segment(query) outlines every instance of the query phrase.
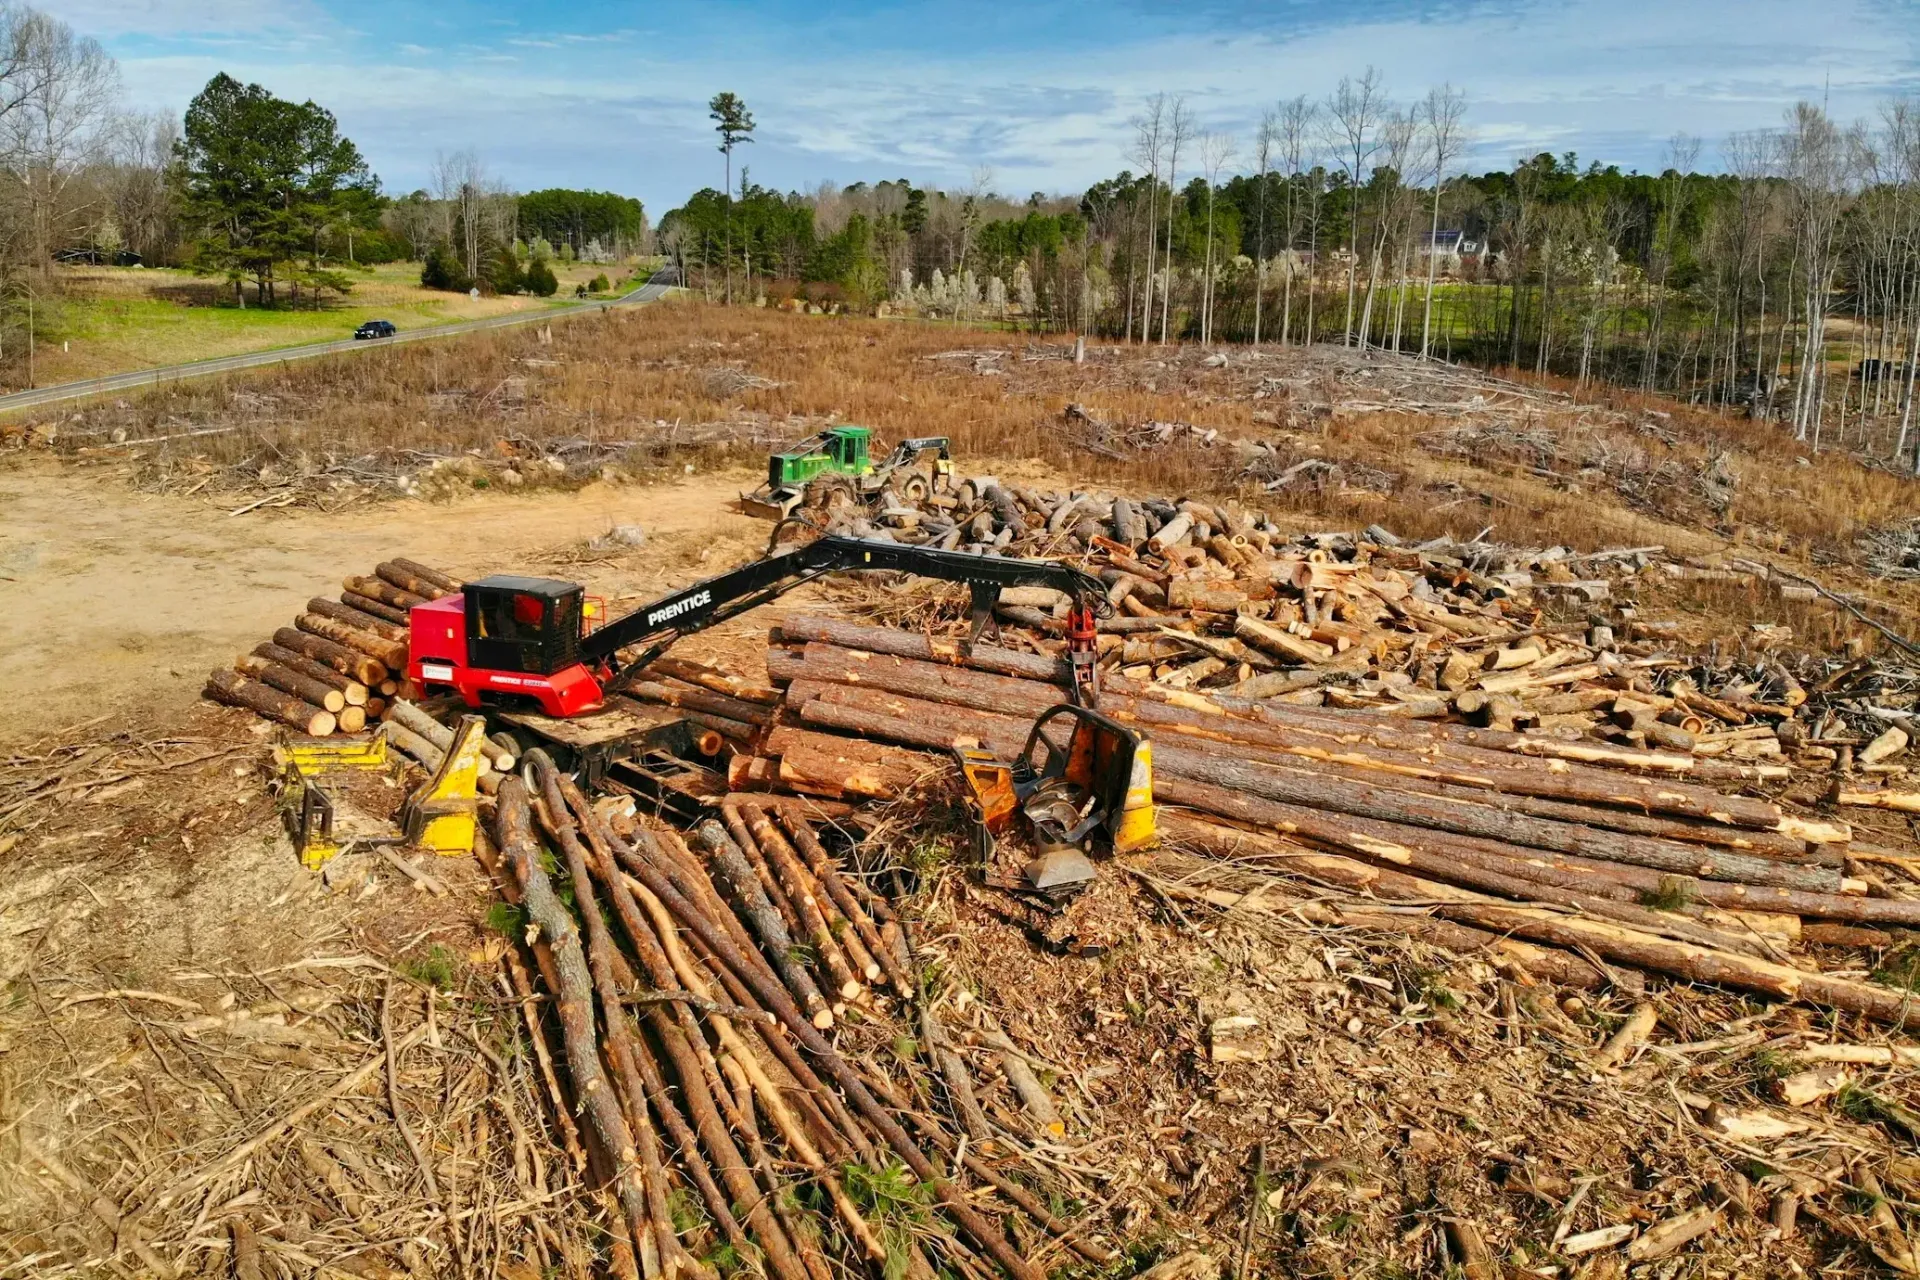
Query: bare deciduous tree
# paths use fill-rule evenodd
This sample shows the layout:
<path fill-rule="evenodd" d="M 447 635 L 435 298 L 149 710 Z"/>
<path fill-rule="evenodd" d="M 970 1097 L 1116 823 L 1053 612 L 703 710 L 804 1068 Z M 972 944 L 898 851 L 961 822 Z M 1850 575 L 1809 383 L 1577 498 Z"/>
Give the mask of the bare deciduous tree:
<path fill-rule="evenodd" d="M 1385 155 L 1385 165 L 1375 176 L 1382 179 L 1371 244 L 1366 291 L 1358 335 L 1363 351 L 1370 343 L 1375 302 L 1384 259 L 1404 206 L 1404 179 L 1414 147 L 1416 132 L 1413 114 L 1388 111 L 1379 131 L 1380 149 Z"/>
<path fill-rule="evenodd" d="M 1207 187 L 1206 229 L 1201 302 L 1201 339 L 1203 345 L 1211 345 L 1215 275 L 1214 264 L 1215 236 L 1215 193 L 1219 185 L 1219 174 L 1234 154 L 1235 144 L 1230 134 L 1207 132 L 1200 137 L 1202 161 Z"/>
<path fill-rule="evenodd" d="M 1168 342 L 1170 325 L 1173 264 L 1173 229 L 1177 183 L 1177 168 L 1180 151 L 1184 145 L 1193 140 L 1196 122 L 1182 95 L 1172 99 L 1166 126 L 1166 150 L 1168 158 L 1167 186 L 1169 192 L 1166 219 L 1165 248 L 1165 283 L 1163 287 L 1160 338 L 1162 346 Z"/>
<path fill-rule="evenodd" d="M 1804 324 L 1792 421 L 1795 440 L 1817 442 L 1825 391 L 1824 358 L 1827 318 L 1835 268 L 1834 237 L 1856 158 L 1854 140 L 1837 127 L 1822 108 L 1801 102 L 1790 112 L 1784 142 L 1785 174 L 1788 180 Z"/>
<path fill-rule="evenodd" d="M 1319 202 L 1317 180 L 1311 193 L 1298 190 L 1307 171 L 1318 167 L 1309 163 L 1318 111 L 1304 94 L 1282 103 L 1278 118 L 1279 144 L 1287 175 L 1286 256 L 1280 342 L 1284 347 L 1288 340 L 1292 309 L 1295 254 L 1301 229 L 1301 198 L 1304 194 L 1310 207 L 1314 243 L 1310 252 L 1317 249 Z M 1307 342 L 1312 342 L 1313 273 L 1315 265 L 1310 261 Z"/>
<path fill-rule="evenodd" d="M 1264 112 L 1256 134 L 1255 151 L 1258 169 L 1257 208 L 1257 226 L 1254 259 L 1254 315 L 1252 344 L 1256 349 L 1260 346 L 1267 254 L 1267 200 L 1272 154 L 1280 131 L 1276 110 L 1269 109 Z"/>
<path fill-rule="evenodd" d="M 1369 169 L 1369 162 L 1380 146 L 1376 131 L 1387 101 L 1379 72 L 1370 65 L 1358 81 L 1344 76 L 1326 105 L 1331 142 L 1337 149 L 1347 176 L 1350 207 L 1345 322 L 1342 345 L 1353 345 L 1358 257 L 1359 194 Z"/>
<path fill-rule="evenodd" d="M 1144 232 L 1144 256 L 1145 270 L 1142 274 L 1142 293 L 1140 339 L 1143 344 L 1150 338 L 1157 231 L 1156 218 L 1160 163 L 1165 142 L 1167 102 L 1165 94 L 1157 93 L 1148 99 L 1144 112 L 1132 120 L 1136 136 L 1132 156 L 1145 170 L 1148 187 L 1148 196 Z M 1131 338 L 1133 293 L 1130 281 L 1128 297 L 1128 333 Z"/>
<path fill-rule="evenodd" d="M 1431 357 L 1432 320 L 1437 261 L 1440 205 L 1449 165 L 1457 159 L 1466 142 L 1463 125 L 1466 106 L 1465 95 L 1449 84 L 1431 89 L 1421 107 L 1421 118 L 1427 134 L 1428 153 L 1432 160 L 1432 209 L 1427 249 L 1427 274 L 1420 355 L 1423 360 Z"/>
<path fill-rule="evenodd" d="M 120 85 L 117 66 L 94 39 L 78 36 L 65 24 L 34 10 L 0 10 L 0 48 L 7 49 L 0 72 L 17 77 L 18 92 L 10 84 L 0 90 L 0 146 L 4 146 L 6 178 L 23 204 L 24 248 L 36 270 L 44 267 L 83 211 L 70 202 L 74 182 L 87 166 L 104 158 L 111 140 Z"/>

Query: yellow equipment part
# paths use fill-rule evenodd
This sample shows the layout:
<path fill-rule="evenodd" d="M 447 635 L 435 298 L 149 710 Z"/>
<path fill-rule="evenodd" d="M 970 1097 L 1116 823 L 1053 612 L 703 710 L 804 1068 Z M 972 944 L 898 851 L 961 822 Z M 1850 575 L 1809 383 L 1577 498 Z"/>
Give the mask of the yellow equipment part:
<path fill-rule="evenodd" d="M 406 799 L 399 814 L 400 832 L 389 836 L 339 835 L 333 829 L 333 804 L 320 782 L 329 773 L 384 770 L 390 761 L 388 740 L 380 735 L 333 738 L 291 737 L 276 750 L 287 786 L 287 827 L 303 866 L 314 871 L 349 847 L 412 844 L 449 856 L 471 853 L 475 836 L 478 787 L 486 722 L 480 717 L 464 717 L 455 731 L 455 742 L 439 769 Z"/>
<path fill-rule="evenodd" d="M 464 716 L 455 732 L 454 745 L 435 774 L 408 798 L 401 811 L 401 822 L 408 842 L 446 856 L 470 854 L 474 846 L 478 785 L 482 762 L 481 749 L 486 737 L 484 719 Z"/>
<path fill-rule="evenodd" d="M 957 745 L 952 752 L 963 777 L 978 856 L 983 863 L 991 856 L 997 838 L 1006 834 L 1018 813 L 1025 812 L 1039 836 L 1044 825 L 1051 836 L 1078 846 L 1096 838 L 1112 854 L 1124 854 L 1151 847 L 1157 840 L 1157 812 L 1153 795 L 1150 739 L 1093 710 L 1064 703 L 1043 713 L 1035 722 L 1024 750 L 1014 762 L 1002 762 L 973 744 Z M 1064 745 L 1043 731 L 1060 718 L 1071 721 L 1071 733 Z"/>
<path fill-rule="evenodd" d="M 388 742 L 375 734 L 322 738 L 292 735 L 276 747 L 275 756 L 283 776 L 286 829 L 304 868 L 317 871 L 356 839 L 337 836 L 333 829 L 333 805 L 318 780 L 331 773 L 383 771 L 388 765 Z"/>
<path fill-rule="evenodd" d="M 1003 834 L 1011 821 L 1018 805 L 1011 767 L 977 746 L 962 744 L 952 749 L 967 786 L 967 801 L 975 821 L 995 835 Z"/>
<path fill-rule="evenodd" d="M 344 737 L 317 738 L 302 736 L 289 737 L 280 747 L 283 763 L 290 762 L 303 776 L 316 777 L 328 772 L 347 771 L 376 771 L 384 769 L 388 762 L 388 741 L 380 735 L 356 735 Z"/>
<path fill-rule="evenodd" d="M 1157 811 L 1153 797 L 1150 741 L 1143 737 L 1135 747 L 1121 811 L 1117 817 L 1110 817 L 1108 823 L 1113 853 L 1123 854 L 1150 847 L 1157 842 Z"/>

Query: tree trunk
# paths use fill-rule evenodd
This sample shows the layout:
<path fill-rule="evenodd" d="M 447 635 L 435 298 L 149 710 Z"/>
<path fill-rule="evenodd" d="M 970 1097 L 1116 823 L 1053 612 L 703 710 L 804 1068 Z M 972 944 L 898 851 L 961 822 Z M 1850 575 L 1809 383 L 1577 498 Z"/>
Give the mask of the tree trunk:
<path fill-rule="evenodd" d="M 395 623 L 384 617 L 371 614 L 347 604 L 316 597 L 307 601 L 307 611 L 393 643 L 405 644 L 411 639 L 409 626 Z"/>
<path fill-rule="evenodd" d="M 287 725 L 313 737 L 327 737 L 335 731 L 338 722 L 334 713 L 230 670 L 221 669 L 211 672 L 204 694 L 213 700 L 248 709 L 260 715 Z"/>
<path fill-rule="evenodd" d="M 450 587 L 443 584 L 453 581 L 444 576 L 412 565 L 411 561 L 389 560 L 378 563 L 375 571 L 376 577 L 403 592 L 429 600 L 441 598 L 458 590 L 457 586 Z"/>
<path fill-rule="evenodd" d="M 748 920 L 759 939 L 764 955 L 814 1027 L 824 1029 L 834 1024 L 834 1014 L 811 977 L 795 958 L 795 945 L 784 921 L 766 894 L 744 854 L 720 824 L 709 820 L 694 831 L 694 844 L 704 850 L 719 878 L 729 886 L 740 914 Z"/>
<path fill-rule="evenodd" d="M 321 663 L 370 688 L 377 686 L 388 677 L 388 669 L 385 664 L 365 654 L 321 636 L 291 627 L 284 627 L 274 631 L 273 640 L 275 644 Z"/>
<path fill-rule="evenodd" d="M 614 1162 L 613 1184 L 631 1238 L 637 1242 L 653 1235 L 651 1212 L 638 1164 L 639 1153 L 614 1088 L 602 1068 L 595 1023 L 594 986 L 574 918 L 555 896 L 540 859 L 527 792 L 519 777 L 504 779 L 497 801 L 496 828 L 499 847 L 510 862 L 530 921 L 552 952 L 559 985 L 554 994 L 575 1101 Z"/>
<path fill-rule="evenodd" d="M 343 581 L 343 589 L 381 601 L 394 607 L 409 610 L 416 605 L 426 602 L 428 598 L 396 586 L 380 577 L 350 576 Z"/>
<path fill-rule="evenodd" d="M 408 646 L 405 642 L 390 640 L 314 613 L 303 613 L 296 618 L 296 626 L 300 630 L 361 652 L 376 660 L 390 670 L 404 670 L 407 665 Z"/>
<path fill-rule="evenodd" d="M 1204 710 L 1132 697 L 1133 682 L 1111 678 L 1101 706 L 1108 714 L 1137 723 L 1279 752 L 1519 794 L 1709 819 L 1722 824 L 1785 832 L 1783 813 L 1771 804 L 1683 783 L 1655 783 L 1588 765 L 1555 766 L 1528 753 L 1540 739 L 1455 726 L 1420 726 L 1363 716 L 1259 704 L 1260 720 L 1245 719 L 1201 701 Z M 909 659 L 847 650 L 814 642 L 800 659 L 778 650 L 768 653 L 769 671 L 776 679 L 853 685 L 974 710 L 1031 716 L 1065 699 L 1057 686 Z M 853 643 L 873 643 L 863 632 L 887 629 L 842 627 L 802 629 Z M 907 641 L 894 647 L 930 650 L 923 637 L 891 632 Z M 1052 659 L 1015 654 L 1029 670 L 1054 664 Z M 1795 824 L 1789 834 L 1808 839 L 1824 834 Z M 789 690 L 788 703 L 806 700 Z M 1466 741 L 1451 740 L 1458 729 Z"/>
<path fill-rule="evenodd" d="M 238 659 L 235 665 L 238 672 L 336 715 L 344 710 L 347 704 L 344 692 L 324 682 L 316 680 L 290 668 L 255 655 L 249 655 Z"/>
<path fill-rule="evenodd" d="M 342 591 L 338 603 L 401 627 L 407 627 L 410 623 L 410 616 L 408 611 L 351 591 Z"/>
<path fill-rule="evenodd" d="M 681 688 L 650 681 L 638 681 L 622 690 L 625 695 L 639 700 L 707 714 L 734 722 L 744 727 L 771 725 L 773 712 L 766 706 L 698 688 Z"/>
<path fill-rule="evenodd" d="M 859 1073 L 848 1064 L 794 1004 L 788 993 L 745 959 L 660 869 L 641 858 L 628 863 L 629 869 L 695 937 L 715 955 L 799 1041 L 802 1047 L 826 1070 L 856 1109 L 917 1177 L 928 1184 L 964 1232 L 1016 1280 L 1040 1280 L 1041 1273 L 1016 1250 L 996 1226 L 984 1219 L 965 1194 L 936 1169 L 887 1109 L 880 1104 Z M 710 821 L 700 829 L 708 841 L 727 839 L 718 824 Z"/>
<path fill-rule="evenodd" d="M 255 647 L 253 655 L 284 667 L 342 693 L 347 706 L 366 706 L 370 692 L 365 685 L 305 655 L 269 641 Z"/>

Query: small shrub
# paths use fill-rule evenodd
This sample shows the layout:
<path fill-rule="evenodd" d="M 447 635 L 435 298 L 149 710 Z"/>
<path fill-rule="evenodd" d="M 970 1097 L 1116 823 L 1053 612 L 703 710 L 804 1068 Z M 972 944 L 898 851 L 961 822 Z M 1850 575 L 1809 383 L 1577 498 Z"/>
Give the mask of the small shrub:
<path fill-rule="evenodd" d="M 552 297 L 558 288 L 558 281 L 551 268 L 545 261 L 536 260 L 527 267 L 522 283 L 527 292 L 540 297 Z"/>
<path fill-rule="evenodd" d="M 611 286 L 610 282 L 606 274 L 603 272 L 596 275 L 587 285 L 588 291 L 594 293 L 603 293 L 609 290 Z"/>
<path fill-rule="evenodd" d="M 444 991 L 452 990 L 455 971 L 455 958 L 450 950 L 441 943 L 433 943 L 425 957 L 404 962 L 399 969 L 405 976 L 420 984 Z"/>

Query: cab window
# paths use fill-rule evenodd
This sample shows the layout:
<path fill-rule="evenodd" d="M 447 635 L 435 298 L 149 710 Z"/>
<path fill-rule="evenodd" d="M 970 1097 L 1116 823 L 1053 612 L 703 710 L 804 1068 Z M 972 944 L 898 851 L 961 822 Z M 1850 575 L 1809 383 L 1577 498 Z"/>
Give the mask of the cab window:
<path fill-rule="evenodd" d="M 510 592 L 482 604 L 478 619 L 482 638 L 516 642 L 538 641 L 542 636 L 547 618 L 547 602 L 538 596 L 519 592 Z"/>

